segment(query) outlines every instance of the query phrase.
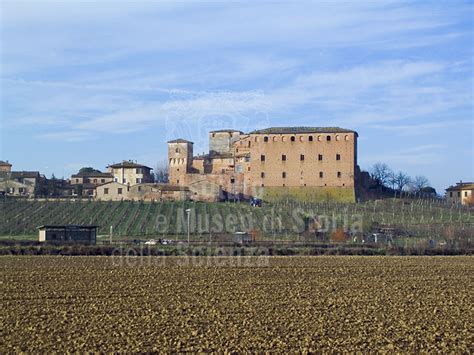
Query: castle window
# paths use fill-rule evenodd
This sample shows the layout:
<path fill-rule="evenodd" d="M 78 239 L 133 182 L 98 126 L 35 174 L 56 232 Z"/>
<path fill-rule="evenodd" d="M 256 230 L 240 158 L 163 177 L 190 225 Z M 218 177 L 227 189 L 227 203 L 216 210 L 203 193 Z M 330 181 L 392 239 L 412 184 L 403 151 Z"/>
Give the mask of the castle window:
<path fill-rule="evenodd" d="M 344 182 L 342 185 L 343 186 L 345 186 Z"/>
<path fill-rule="evenodd" d="M 278 138 L 279 137 L 275 136 L 273 138 L 273 142 L 277 142 Z"/>
<path fill-rule="evenodd" d="M 123 190 L 122 188 L 118 188 L 117 193 L 117 194 L 121 195 Z"/>
<path fill-rule="evenodd" d="M 77 184 L 79 181 L 79 179 L 75 179 L 76 181 Z"/>
<path fill-rule="evenodd" d="M 264 184 L 261 184 L 261 187 L 264 187 Z"/>
<path fill-rule="evenodd" d="M 336 154 L 336 159 L 337 161 L 341 160 L 341 155 L 340 154 Z"/>
<path fill-rule="evenodd" d="M 261 155 L 261 162 L 265 162 L 266 157 L 264 156 L 266 155 Z"/>
<path fill-rule="evenodd" d="M 233 178 L 231 178 L 230 181 L 231 184 L 234 184 L 235 183 L 235 179 Z"/>
<path fill-rule="evenodd" d="M 323 155 L 321 154 L 318 155 L 318 160 L 321 161 L 323 160 Z"/>
<path fill-rule="evenodd" d="M 341 178 L 342 175 L 340 171 L 337 172 L 337 177 L 340 178 Z"/>
<path fill-rule="evenodd" d="M 284 178 L 285 179 L 287 175 L 286 176 L 286 172 L 282 172 L 282 178 Z"/>
<path fill-rule="evenodd" d="M 105 183 L 105 179 L 101 179 L 101 183 Z"/>
<path fill-rule="evenodd" d="M 176 148 L 175 152 L 178 153 L 180 153 L 180 149 L 178 148 Z"/>
<path fill-rule="evenodd" d="M 468 196 L 468 192 L 466 190 L 464 193 L 465 198 L 466 197 Z"/>
<path fill-rule="evenodd" d="M 290 142 L 295 142 L 296 139 L 295 136 L 291 136 L 290 140 L 292 141 Z"/>
<path fill-rule="evenodd" d="M 309 138 L 308 138 L 310 142 L 313 142 L 313 136 L 309 136 Z"/>
<path fill-rule="evenodd" d="M 136 178 L 136 182 L 137 184 L 141 183 L 141 179 L 140 178 Z"/>
<path fill-rule="evenodd" d="M 125 185 L 126 181 L 126 178 L 123 178 L 123 182 Z"/>
<path fill-rule="evenodd" d="M 282 161 L 286 161 L 287 159 L 286 155 L 284 153 L 282 156 Z"/>
<path fill-rule="evenodd" d="M 215 133 L 212 133 L 212 137 L 214 138 L 215 137 Z"/>
<path fill-rule="evenodd" d="M 335 136 L 336 141 L 339 141 L 340 140 L 340 136 L 338 135 Z"/>
<path fill-rule="evenodd" d="M 285 142 L 286 141 L 286 137 L 284 136 L 282 136 L 282 142 Z"/>
<path fill-rule="evenodd" d="M 97 183 L 97 179 L 94 179 L 93 182 L 96 183 Z"/>
<path fill-rule="evenodd" d="M 453 193 L 452 192 L 449 193 L 451 198 L 452 196 L 453 198 Z"/>
<path fill-rule="evenodd" d="M 138 186 L 138 191 L 141 192 L 141 186 Z"/>
<path fill-rule="evenodd" d="M 180 182 L 179 178 L 178 180 L 177 178 L 177 184 L 181 183 Z"/>
<path fill-rule="evenodd" d="M 261 172 L 261 178 L 265 178 L 265 173 L 263 172 Z"/>
<path fill-rule="evenodd" d="M 248 171 L 251 171 L 251 167 L 248 167 Z"/>
<path fill-rule="evenodd" d="M 345 135 L 345 141 L 349 141 L 350 137 L 349 139 L 349 135 Z"/>
<path fill-rule="evenodd" d="M 249 149 L 251 146 L 251 141 L 249 140 L 248 145 Z"/>
<path fill-rule="evenodd" d="M 104 188 L 104 195 L 107 195 L 109 193 L 109 189 L 108 188 Z"/>
<path fill-rule="evenodd" d="M 282 186 L 285 187 L 287 185 L 283 183 Z"/>
<path fill-rule="evenodd" d="M 269 139 L 266 135 L 264 138 L 264 142 L 268 142 L 269 140 Z"/>
<path fill-rule="evenodd" d="M 322 137 L 320 134 L 318 137 L 318 141 L 322 141 Z"/>
<path fill-rule="evenodd" d="M 326 138 L 326 139 L 328 142 L 331 141 L 331 136 L 328 135 Z"/>
<path fill-rule="evenodd" d="M 322 178 L 323 178 L 324 175 L 322 171 L 319 172 L 319 177 Z"/>
<path fill-rule="evenodd" d="M 302 154 L 300 156 L 300 161 L 304 161 L 305 156 Z"/>
<path fill-rule="evenodd" d="M 300 136 L 300 141 L 303 142 L 304 142 L 304 137 L 302 136 Z"/>
<path fill-rule="evenodd" d="M 459 197 L 461 197 L 461 193 L 459 190 L 457 193 L 458 198 Z"/>

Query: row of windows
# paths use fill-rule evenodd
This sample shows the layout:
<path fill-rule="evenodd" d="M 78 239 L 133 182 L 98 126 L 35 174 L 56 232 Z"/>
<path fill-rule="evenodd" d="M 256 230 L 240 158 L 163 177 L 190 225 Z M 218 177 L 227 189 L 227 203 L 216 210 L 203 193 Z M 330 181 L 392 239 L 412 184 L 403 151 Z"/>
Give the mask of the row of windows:
<path fill-rule="evenodd" d="M 261 155 L 260 160 L 261 162 L 265 162 L 266 161 L 266 157 L 265 155 Z M 282 162 L 283 161 L 287 161 L 287 155 L 283 154 L 281 157 Z M 323 156 L 322 154 L 318 154 L 318 161 L 323 161 Z M 335 158 L 337 161 L 341 160 L 341 156 L 340 154 L 336 154 Z M 304 154 L 300 154 L 300 161 L 304 161 L 305 160 L 305 156 Z"/>
<path fill-rule="evenodd" d="M 336 175 L 338 179 L 342 177 L 342 174 L 339 170 Z M 319 172 L 319 177 L 322 178 L 324 177 L 324 172 L 322 171 Z M 282 172 L 282 178 L 287 178 L 287 172 Z M 260 176 L 262 177 L 260 178 L 265 178 L 265 172 L 261 172 Z"/>
<path fill-rule="evenodd" d="M 117 188 L 117 194 L 121 195 L 123 192 L 123 188 Z M 109 193 L 109 188 L 104 188 L 104 195 L 108 195 Z"/>
<path fill-rule="evenodd" d="M 135 180 L 135 184 L 136 183 L 138 184 L 143 182 L 143 179 L 141 178 L 136 178 Z M 127 183 L 127 179 L 125 178 L 123 178 L 123 183 L 125 184 Z M 117 182 L 118 182 L 118 178 L 115 178 L 114 181 Z"/>
<path fill-rule="evenodd" d="M 91 181 L 91 179 L 87 178 L 85 178 L 84 181 L 84 183 L 90 183 Z M 98 179 L 92 179 L 92 182 L 94 183 L 98 183 Z M 107 181 L 104 179 L 100 179 L 101 184 L 102 183 L 104 183 Z M 76 183 L 79 183 L 80 181 L 80 179 L 76 179 L 78 178 L 75 179 Z"/>
<path fill-rule="evenodd" d="M 333 139 L 331 135 L 322 136 L 324 135 L 318 135 L 317 137 L 317 141 L 322 142 L 320 141 L 325 141 L 329 142 Z M 283 142 L 287 141 L 285 136 L 274 136 L 272 139 L 273 142 L 277 142 L 280 137 L 282 142 Z M 296 142 L 297 138 L 296 136 L 291 136 L 290 138 L 290 142 Z M 263 142 L 268 142 L 270 141 L 270 137 L 266 136 L 263 137 Z M 337 141 L 341 141 L 343 136 L 337 135 L 336 134 L 335 139 Z M 315 141 L 315 140 L 314 136 L 308 136 L 308 141 L 311 142 Z M 304 142 L 305 141 L 305 137 L 303 136 L 299 136 L 299 140 L 300 142 Z M 345 135 L 344 138 L 345 141 L 349 141 L 350 139 L 349 135 Z M 258 137 L 255 137 L 255 142 L 258 142 Z"/>
<path fill-rule="evenodd" d="M 458 191 L 457 193 L 457 197 L 461 197 L 461 191 Z M 466 190 L 464 193 L 464 197 L 468 197 L 468 193 Z M 450 197 L 453 197 L 453 193 L 454 192 L 450 191 Z"/>

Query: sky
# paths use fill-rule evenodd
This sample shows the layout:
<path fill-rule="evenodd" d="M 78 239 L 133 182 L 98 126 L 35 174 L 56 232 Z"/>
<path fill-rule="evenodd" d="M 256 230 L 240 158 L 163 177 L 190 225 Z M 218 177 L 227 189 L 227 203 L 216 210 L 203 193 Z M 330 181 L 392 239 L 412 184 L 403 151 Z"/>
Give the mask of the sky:
<path fill-rule="evenodd" d="M 168 139 L 183 138 L 195 141 L 195 154 L 208 150 L 208 130 L 233 128 L 245 131 L 274 126 L 337 126 L 355 130 L 359 133 L 358 164 L 366 171 L 375 163 L 384 162 L 394 170 L 427 177 L 439 193 L 456 181 L 474 181 L 474 78 L 474 3 L 466 1 L 207 1 L 22 1 L 0 0 L 0 66 L 0 160 L 10 160 L 14 170 L 38 170 L 48 176 L 67 177 L 85 165 L 104 170 L 108 164 L 131 159 L 153 167 L 166 159 Z"/>

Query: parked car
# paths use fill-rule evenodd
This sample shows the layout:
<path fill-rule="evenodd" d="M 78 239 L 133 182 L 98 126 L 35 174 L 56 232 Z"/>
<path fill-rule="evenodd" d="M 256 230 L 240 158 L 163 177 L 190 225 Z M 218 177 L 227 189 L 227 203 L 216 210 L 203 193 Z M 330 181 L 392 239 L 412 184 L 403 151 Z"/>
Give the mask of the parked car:
<path fill-rule="evenodd" d="M 147 241 L 143 244 L 148 245 L 156 245 L 157 243 L 157 241 L 153 239 L 151 239 Z"/>

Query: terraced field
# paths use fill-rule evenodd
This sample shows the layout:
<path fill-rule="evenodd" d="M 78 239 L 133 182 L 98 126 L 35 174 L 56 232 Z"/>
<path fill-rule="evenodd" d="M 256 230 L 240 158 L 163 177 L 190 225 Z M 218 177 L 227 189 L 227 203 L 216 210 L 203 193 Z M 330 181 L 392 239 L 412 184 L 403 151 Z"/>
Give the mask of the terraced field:
<path fill-rule="evenodd" d="M 101 226 L 98 234 L 109 234 L 111 226 L 115 236 L 150 236 L 186 234 L 185 209 L 191 209 L 193 234 L 206 234 L 214 229 L 218 232 L 228 232 L 253 229 L 265 229 L 268 234 L 294 234 L 303 227 L 301 218 L 306 215 L 315 216 L 322 215 L 336 220 L 342 225 L 344 218 L 355 218 L 363 222 L 365 228 L 373 222 L 410 228 L 422 235 L 426 236 L 451 227 L 474 235 L 474 214 L 472 210 L 453 207 L 422 200 L 405 201 L 395 200 L 378 201 L 359 204 L 315 203 L 291 203 L 265 204 L 264 208 L 252 208 L 246 203 L 221 203 L 161 202 L 150 203 L 125 201 L 121 202 L 77 201 L 36 201 L 9 200 L 0 202 L 0 236 L 37 235 L 36 227 L 43 224 L 95 224 Z"/>
<path fill-rule="evenodd" d="M 168 258 L 58 257 L 0 257 L 2 326 L 0 352 L 104 352 L 267 351 L 279 352 L 348 351 L 370 352 L 375 350 L 398 352 L 473 353 L 474 297 L 474 257 L 358 257 Z"/>

